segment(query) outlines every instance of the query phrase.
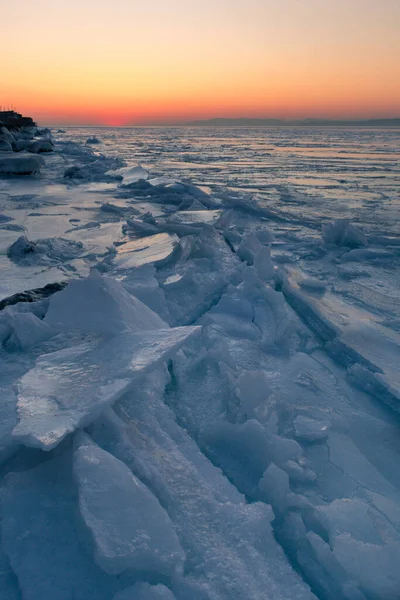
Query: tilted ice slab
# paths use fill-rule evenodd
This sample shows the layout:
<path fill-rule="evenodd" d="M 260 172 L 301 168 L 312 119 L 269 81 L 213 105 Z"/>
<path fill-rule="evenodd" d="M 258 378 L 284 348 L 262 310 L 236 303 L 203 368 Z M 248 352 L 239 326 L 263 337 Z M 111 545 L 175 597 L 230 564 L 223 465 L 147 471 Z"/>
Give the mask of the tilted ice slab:
<path fill-rule="evenodd" d="M 37 447 L 47 450 L 54 448 L 64 437 L 76 429 L 87 425 L 100 415 L 103 409 L 114 402 L 130 388 L 135 378 L 151 370 L 161 361 L 168 359 L 182 344 L 187 338 L 199 331 L 200 327 L 182 327 L 173 329 L 161 329 L 134 333 L 130 332 L 120 334 L 108 341 L 91 341 L 40 357 L 34 367 L 20 379 L 17 385 L 18 393 L 17 403 L 19 422 L 13 431 L 13 437 L 28 446 Z"/>
<path fill-rule="evenodd" d="M 168 576 L 173 574 L 176 569 L 182 570 L 184 554 L 168 514 L 157 499 L 143 483 L 135 477 L 124 463 L 89 440 L 84 439 L 74 454 L 74 474 L 78 485 L 80 510 L 82 517 L 92 536 L 95 550 L 95 560 L 102 569 L 111 574 L 119 574 L 126 570 L 131 570 L 161 573 Z"/>
<path fill-rule="evenodd" d="M 62 291 L 53 295 L 44 322 L 54 328 L 63 331 L 78 329 L 85 332 L 112 335 L 128 331 L 154 330 L 168 327 L 166 323 L 154 312 L 134 296 L 128 293 L 119 281 L 114 279 L 101 276 L 97 271 L 93 271 L 86 279 L 73 281 Z"/>
<path fill-rule="evenodd" d="M 135 268 L 150 263 L 157 265 L 161 265 L 166 263 L 173 258 L 175 252 L 179 246 L 179 239 L 176 234 L 160 233 L 155 235 L 149 236 L 141 239 L 128 242 L 117 247 L 117 253 L 113 261 L 114 265 L 118 270 Z"/>
<path fill-rule="evenodd" d="M 315 294 L 300 286 L 302 277 L 300 270 L 291 269 L 288 276 L 283 276 L 282 282 L 284 294 L 289 302 L 311 328 L 325 343 L 326 350 L 339 362 L 347 367 L 350 376 L 359 386 L 372 393 L 396 410 L 400 412 L 400 336 L 395 330 L 382 326 L 371 313 L 362 310 L 343 301 L 332 293 Z"/>
<path fill-rule="evenodd" d="M 149 176 L 149 172 L 140 165 L 133 167 L 125 167 L 116 171 L 112 171 L 113 175 L 122 175 L 122 181 L 121 186 L 128 186 L 144 180 L 148 180 Z"/>

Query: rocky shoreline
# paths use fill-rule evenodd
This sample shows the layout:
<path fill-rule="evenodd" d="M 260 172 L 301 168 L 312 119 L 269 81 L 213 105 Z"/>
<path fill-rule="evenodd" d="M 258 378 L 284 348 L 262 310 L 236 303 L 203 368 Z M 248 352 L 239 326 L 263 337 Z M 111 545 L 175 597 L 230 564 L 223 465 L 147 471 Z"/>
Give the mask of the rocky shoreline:
<path fill-rule="evenodd" d="M 44 163 L 42 159 L 38 156 L 31 156 L 53 151 L 54 145 L 50 130 L 46 128 L 41 128 L 36 125 L 32 118 L 23 116 L 13 111 L 2 111 L 0 114 L 0 173 L 7 175 L 27 175 L 39 172 Z"/>

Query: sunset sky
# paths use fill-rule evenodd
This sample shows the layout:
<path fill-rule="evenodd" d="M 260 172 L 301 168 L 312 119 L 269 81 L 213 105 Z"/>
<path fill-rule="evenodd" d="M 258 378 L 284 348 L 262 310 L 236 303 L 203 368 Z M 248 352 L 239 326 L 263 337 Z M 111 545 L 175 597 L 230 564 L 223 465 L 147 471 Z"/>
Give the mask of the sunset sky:
<path fill-rule="evenodd" d="M 143 0 L 20 0 L 2 4 L 2 22 L 0 64 L 0 105 L 13 104 L 18 111 L 35 118 L 41 124 L 89 124 L 123 125 L 181 121 L 214 117 L 381 117 L 400 116 L 400 0 Z"/>

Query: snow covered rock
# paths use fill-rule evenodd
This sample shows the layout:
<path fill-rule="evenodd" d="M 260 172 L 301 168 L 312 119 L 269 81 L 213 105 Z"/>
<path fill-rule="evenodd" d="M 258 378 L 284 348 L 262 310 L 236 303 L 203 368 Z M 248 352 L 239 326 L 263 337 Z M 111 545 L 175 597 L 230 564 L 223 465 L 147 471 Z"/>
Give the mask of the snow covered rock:
<path fill-rule="evenodd" d="M 13 150 L 16 152 L 20 152 L 28 149 L 29 143 L 30 143 L 28 140 L 24 139 L 17 139 L 13 144 Z"/>
<path fill-rule="evenodd" d="M 74 454 L 74 473 L 78 486 L 80 512 L 85 523 L 92 535 L 95 549 L 95 559 L 98 565 L 108 573 L 117 574 L 130 570 L 160 573 L 164 575 L 172 575 L 177 569 L 181 571 L 184 558 L 184 553 L 167 513 L 147 487 L 135 477 L 125 464 L 94 444 L 83 441 Z"/>

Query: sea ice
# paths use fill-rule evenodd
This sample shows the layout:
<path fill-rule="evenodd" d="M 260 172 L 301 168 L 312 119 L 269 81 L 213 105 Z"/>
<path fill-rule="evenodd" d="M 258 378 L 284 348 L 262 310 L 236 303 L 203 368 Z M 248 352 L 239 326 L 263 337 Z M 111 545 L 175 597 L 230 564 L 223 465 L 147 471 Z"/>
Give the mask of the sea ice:
<path fill-rule="evenodd" d="M 147 583 L 138 583 L 131 587 L 117 593 L 113 599 L 114 600 L 176 600 L 176 598 L 168 588 L 161 584 L 153 586 Z"/>
<path fill-rule="evenodd" d="M 135 477 L 124 463 L 92 443 L 82 440 L 74 455 L 74 473 L 78 485 L 80 512 L 85 523 L 91 532 L 95 548 L 95 558 L 98 565 L 108 573 L 115 574 L 132 569 L 139 572 L 153 572 L 169 575 L 182 569 L 184 554 L 167 513 L 147 487 Z"/>
<path fill-rule="evenodd" d="M 119 588 L 94 562 L 89 552 L 82 544 L 78 532 L 76 497 L 71 475 L 71 466 L 69 457 L 65 455 L 45 462 L 35 468 L 9 474 L 5 482 L 2 503 L 2 543 L 12 568 L 18 579 L 18 586 L 22 597 L 27 600 L 55 599 L 60 600 L 110 600 Z"/>
<path fill-rule="evenodd" d="M 162 265 L 170 261 L 175 255 L 179 248 L 179 239 L 176 234 L 161 233 L 153 235 L 137 240 L 127 242 L 118 246 L 116 254 L 112 262 L 118 270 L 126 270 L 138 267 L 147 264 Z"/>
<path fill-rule="evenodd" d="M 148 180 L 149 176 L 149 172 L 140 165 L 134 167 L 124 167 L 119 170 L 114 172 L 114 174 L 122 176 L 122 183 L 121 185 L 125 187 L 137 184 L 140 181 L 144 181 Z"/>
<path fill-rule="evenodd" d="M 17 404 L 19 421 L 13 432 L 14 438 L 28 446 L 51 450 L 67 435 L 76 429 L 84 427 L 94 420 L 108 406 L 114 402 L 130 388 L 134 379 L 154 368 L 161 361 L 166 360 L 192 335 L 199 332 L 200 327 L 182 327 L 173 329 L 160 329 L 121 333 L 110 340 L 100 341 L 96 339 L 40 357 L 37 361 L 36 366 L 25 374 L 17 384 L 18 392 Z"/>
<path fill-rule="evenodd" d="M 167 327 L 166 323 L 155 313 L 139 300 L 127 292 L 121 283 L 115 279 L 103 277 L 95 269 L 87 279 L 71 281 L 65 289 L 52 296 L 44 322 L 48 325 L 58 330 L 65 331 L 72 329 L 108 335 L 112 335 L 126 331 L 137 331 L 163 329 Z"/>

